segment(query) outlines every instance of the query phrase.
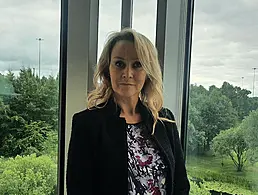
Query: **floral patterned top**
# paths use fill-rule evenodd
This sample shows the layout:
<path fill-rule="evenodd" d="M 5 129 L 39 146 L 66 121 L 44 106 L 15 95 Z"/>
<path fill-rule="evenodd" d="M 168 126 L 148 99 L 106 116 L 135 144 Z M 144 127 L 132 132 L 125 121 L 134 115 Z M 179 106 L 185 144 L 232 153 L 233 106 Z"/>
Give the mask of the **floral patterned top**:
<path fill-rule="evenodd" d="M 150 138 L 150 136 L 146 135 L 143 130 L 147 127 L 142 123 L 135 124 L 127 124 L 127 133 L 128 155 L 128 195 L 166 195 L 166 172 L 167 167 L 164 162 L 157 147 Z"/>

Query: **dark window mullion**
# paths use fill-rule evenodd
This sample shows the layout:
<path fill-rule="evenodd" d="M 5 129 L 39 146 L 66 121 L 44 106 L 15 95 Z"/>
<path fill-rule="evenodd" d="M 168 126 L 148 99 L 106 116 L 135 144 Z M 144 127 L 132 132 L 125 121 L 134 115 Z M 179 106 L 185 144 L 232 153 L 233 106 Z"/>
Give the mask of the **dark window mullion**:
<path fill-rule="evenodd" d="M 68 0 L 61 0 L 61 18 L 60 39 L 60 62 L 59 69 L 60 67 L 59 74 L 59 132 L 58 136 L 59 140 L 58 153 L 58 193 L 59 195 L 63 195 L 64 193 L 65 186 L 64 182 L 65 174 L 65 140 L 66 118 L 66 101 L 67 81 L 66 83 L 67 77 L 67 55 L 68 23 Z"/>
<path fill-rule="evenodd" d="M 183 86 L 182 108 L 181 123 L 181 142 L 184 152 L 184 159 L 186 159 L 187 143 L 187 139 L 188 119 L 189 92 L 190 78 L 190 72 L 191 58 L 192 38 L 193 21 L 194 7 L 194 0 L 188 0 L 187 9 L 186 31 L 185 36 L 185 54 L 184 65 Z"/>
<path fill-rule="evenodd" d="M 157 0 L 157 9 L 156 28 L 156 37 L 155 44 L 158 51 L 160 64 L 162 72 L 162 76 L 163 75 L 164 69 L 164 63 L 165 49 L 165 45 L 166 27 L 167 7 L 167 0 Z"/>
<path fill-rule="evenodd" d="M 128 27 L 132 28 L 132 23 L 133 7 L 133 0 L 122 0 L 121 18 L 121 29 Z"/>

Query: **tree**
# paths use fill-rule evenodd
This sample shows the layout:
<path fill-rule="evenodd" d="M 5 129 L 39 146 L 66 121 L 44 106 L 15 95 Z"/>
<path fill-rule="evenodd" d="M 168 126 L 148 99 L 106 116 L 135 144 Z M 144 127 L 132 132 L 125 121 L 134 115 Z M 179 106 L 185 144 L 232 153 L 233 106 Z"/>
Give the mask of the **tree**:
<path fill-rule="evenodd" d="M 236 167 L 238 172 L 242 171 L 245 163 L 246 163 L 247 159 L 247 152 L 249 148 L 245 140 L 245 135 L 244 131 L 240 128 L 233 128 L 226 130 L 222 131 L 213 139 L 212 143 L 212 147 L 215 153 L 216 153 L 222 156 L 225 155 L 230 157 Z"/>
<path fill-rule="evenodd" d="M 235 87 L 227 82 L 224 82 L 221 88 L 220 89 L 221 93 L 230 99 L 232 103 L 233 108 L 237 111 L 237 113 L 239 121 L 242 121 L 245 116 L 248 116 L 251 109 L 251 102 L 249 96 L 247 96 L 251 94 L 251 91 L 245 89 L 241 89 L 240 87 L 235 86 Z"/>
<path fill-rule="evenodd" d="M 58 78 L 50 77 L 48 78 L 44 77 L 40 79 L 32 73 L 32 69 L 22 69 L 19 74 L 17 78 L 10 73 L 6 77 L 12 82 L 14 89 L 15 93 L 20 94 L 9 99 L 8 104 L 10 105 L 10 109 L 18 115 L 22 117 L 26 121 L 30 123 L 32 121 L 44 121 L 54 127 L 52 128 L 57 130 L 58 112 Z"/>
<path fill-rule="evenodd" d="M 31 69 L 22 69 L 16 78 L 13 73 L 9 71 L 7 75 L 0 75 L 0 86 L 3 86 L 2 91 L 4 95 L 0 96 L 0 156 L 9 157 L 19 155 L 35 153 L 39 155 L 47 148 L 42 144 L 47 142 L 46 141 L 48 137 L 54 135 L 48 132 L 55 130 L 57 134 L 58 118 L 58 77 L 55 78 L 51 76 L 47 77 L 39 78 L 33 74 Z"/>
<path fill-rule="evenodd" d="M 245 138 L 246 142 L 251 150 L 248 154 L 248 158 L 250 162 L 250 163 L 255 164 L 253 163 L 258 162 L 258 108 L 256 111 L 252 111 L 249 116 L 244 119 L 241 124 L 240 127 L 245 133 Z"/>
<path fill-rule="evenodd" d="M 253 111 L 258 109 L 258 97 L 251 97 L 253 98 L 249 98 L 249 99 L 251 106 L 250 111 Z"/>
<path fill-rule="evenodd" d="M 191 154 L 199 154 L 203 153 L 203 147 L 202 147 L 206 141 L 205 134 L 205 132 L 201 131 L 197 131 L 192 123 L 189 120 L 188 127 L 188 140 L 187 144 L 188 148 L 187 147 L 188 151 L 187 152 Z"/>
<path fill-rule="evenodd" d="M 207 138 L 205 134 L 205 132 L 203 128 L 203 120 L 201 114 L 201 109 L 205 103 L 208 99 L 208 90 L 207 90 L 201 85 L 199 86 L 191 84 L 190 89 L 189 110 L 188 131 L 188 151 L 192 153 L 202 154 L 204 151 L 204 147 L 207 143 Z"/>
<path fill-rule="evenodd" d="M 26 155 L 35 153 L 39 156 L 44 149 L 44 144 L 48 139 L 48 132 L 53 131 L 49 125 L 42 121 L 32 123 L 28 124 L 22 117 L 18 116 L 5 116 L 5 119 L 1 118 L 0 137 L 0 156 L 9 157 L 14 157 L 17 155 Z"/>
<path fill-rule="evenodd" d="M 18 116 L 12 115 L 12 113 L 8 106 L 6 105 L 0 100 L 0 156 L 10 156 L 10 154 L 17 153 L 13 150 L 15 147 L 15 135 L 19 130 L 23 128 L 24 124 L 26 123 L 23 118 Z"/>
<path fill-rule="evenodd" d="M 249 116 L 245 118 L 241 124 L 241 127 L 244 131 L 245 129 L 247 143 L 249 143 L 250 147 L 254 148 L 258 147 L 258 108 L 256 111 L 252 111 Z"/>
<path fill-rule="evenodd" d="M 188 152 L 190 152 L 192 154 L 200 154 L 204 152 L 203 149 L 203 145 L 207 143 L 206 142 L 205 132 L 201 129 L 197 127 L 200 127 L 201 120 L 199 111 L 190 103 L 189 106 L 189 111 L 188 130 L 187 132 L 188 136 Z M 194 128 L 196 127 L 199 129 Z"/>
<path fill-rule="evenodd" d="M 38 122 L 34 122 L 27 124 L 26 123 L 24 127 L 22 130 L 22 135 L 18 135 L 19 137 L 16 142 L 16 148 L 20 149 L 19 154 L 26 155 L 32 154 L 35 153 L 38 155 L 42 154 L 40 152 L 44 150 L 44 144 L 45 142 L 48 138 L 48 133 L 52 131 L 51 126 L 49 126 L 46 122 L 42 121 L 36 121 Z"/>
<path fill-rule="evenodd" d="M 33 122 L 29 123 L 20 116 L 15 115 L 15 113 L 10 109 L 8 105 L 4 105 L 4 104 L 0 99 L 0 156 L 11 157 L 18 155 L 36 153 L 41 154 L 39 153 L 45 149 L 44 144 L 48 138 L 49 132 L 53 131 L 50 125 L 43 121 Z"/>
<path fill-rule="evenodd" d="M 12 84 L 9 80 L 5 75 L 0 74 L 0 96 L 12 95 L 14 93 L 14 89 Z"/>
<path fill-rule="evenodd" d="M 210 148 L 210 143 L 215 136 L 222 130 L 228 129 L 235 126 L 237 121 L 236 116 L 236 112 L 233 108 L 231 102 L 227 97 L 223 95 L 217 90 L 212 90 L 214 91 L 211 91 L 207 99 L 203 103 L 201 108 L 200 109 L 200 114 L 201 120 L 200 129 L 205 132 L 205 135 L 207 139 L 207 143 L 204 147 L 204 148 L 207 152 Z"/>

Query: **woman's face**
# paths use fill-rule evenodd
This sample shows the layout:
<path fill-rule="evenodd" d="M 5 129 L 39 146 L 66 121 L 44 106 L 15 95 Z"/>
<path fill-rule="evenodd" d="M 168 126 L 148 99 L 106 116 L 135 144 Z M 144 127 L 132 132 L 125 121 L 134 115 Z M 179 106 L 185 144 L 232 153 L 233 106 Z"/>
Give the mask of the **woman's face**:
<path fill-rule="evenodd" d="M 109 71 L 110 75 L 112 88 L 115 94 L 115 98 L 138 98 L 141 91 L 144 85 L 146 78 L 146 73 L 140 63 L 133 43 L 128 41 L 119 41 L 114 45 L 111 55 L 111 62 L 109 67 Z"/>

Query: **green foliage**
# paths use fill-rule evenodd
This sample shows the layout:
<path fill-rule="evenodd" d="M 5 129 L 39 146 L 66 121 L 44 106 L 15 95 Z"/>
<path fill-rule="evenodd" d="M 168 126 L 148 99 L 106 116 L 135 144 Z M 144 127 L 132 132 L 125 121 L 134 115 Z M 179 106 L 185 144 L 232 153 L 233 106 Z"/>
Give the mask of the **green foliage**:
<path fill-rule="evenodd" d="M 221 163 L 221 158 L 216 156 L 196 156 L 187 156 L 187 171 L 190 178 L 196 178 L 207 182 L 210 181 L 215 181 L 219 183 L 232 184 L 238 186 L 239 189 L 243 189 L 252 191 L 257 192 L 252 194 L 258 194 L 258 163 L 252 165 L 246 162 L 245 168 L 243 172 L 239 172 L 235 171 L 234 166 L 231 159 L 225 156 L 223 160 L 223 167 Z"/>
<path fill-rule="evenodd" d="M 249 181 L 243 177 L 235 176 L 227 174 L 214 171 L 213 171 L 211 167 L 211 170 L 207 170 L 203 169 L 200 167 L 188 167 L 187 169 L 189 177 L 192 177 L 197 178 L 206 182 L 214 182 L 230 184 L 237 186 L 241 189 L 245 189 L 248 190 L 253 189 L 253 187 L 252 182 Z"/>
<path fill-rule="evenodd" d="M 222 130 L 230 128 L 235 126 L 236 122 L 236 114 L 229 99 L 218 91 L 217 90 L 213 90 L 209 95 L 209 99 L 203 105 L 200 111 L 201 112 L 202 124 L 202 128 L 206 135 L 208 144 L 204 149 L 209 150 L 212 139 Z"/>
<path fill-rule="evenodd" d="M 3 76 L 0 72 L 0 96 L 2 96 L 13 95 L 14 93 L 14 89 L 12 84 L 8 78 L 8 76 L 7 78 L 4 74 Z"/>
<path fill-rule="evenodd" d="M 220 132 L 213 140 L 213 142 L 212 147 L 215 152 L 221 155 L 228 155 L 232 160 L 237 169 L 237 171 L 242 171 L 243 167 L 247 160 L 247 153 L 248 149 L 249 149 L 247 144 L 245 141 L 245 135 L 243 131 L 239 128 L 231 128 L 231 129 L 223 131 Z"/>
<path fill-rule="evenodd" d="M 247 158 L 249 162 L 252 166 L 256 165 L 254 164 L 258 162 L 258 148 L 256 147 L 254 148 L 249 148 L 249 150 L 247 152 Z"/>
<path fill-rule="evenodd" d="M 245 140 L 248 145 L 250 149 L 248 152 L 248 159 L 252 165 L 253 164 L 257 162 L 258 162 L 258 109 L 249 113 L 251 114 L 245 118 L 242 122 L 240 126 L 240 127 L 245 133 Z"/>
<path fill-rule="evenodd" d="M 42 145 L 42 149 L 43 148 L 41 152 L 39 153 L 42 155 L 46 155 L 52 158 L 54 162 L 58 163 L 57 162 L 58 155 L 57 157 L 58 151 L 58 134 L 59 133 L 55 132 L 52 131 L 47 133 L 47 138 Z"/>
<path fill-rule="evenodd" d="M 245 132 L 246 134 L 246 140 L 247 142 L 251 148 L 257 148 L 258 146 L 258 113 L 258 108 L 256 111 L 252 111 L 249 116 L 248 116 L 245 118 L 240 126 Z"/>
<path fill-rule="evenodd" d="M 201 186 L 199 186 L 194 182 L 190 180 L 190 187 L 191 185 L 190 190 L 190 194 L 193 195 L 210 195 L 209 191 L 206 189 L 205 188 L 203 185 L 204 184 L 198 184 Z"/>
<path fill-rule="evenodd" d="M 57 132 L 58 121 L 58 78 L 50 77 L 44 77 L 40 79 L 32 73 L 31 69 L 22 69 L 17 77 L 11 72 L 4 76 L 0 75 L 9 85 L 4 86 L 9 90 L 14 90 L 15 95 L 4 96 L 4 98 L 0 99 L 0 156 L 11 157 L 18 155 L 25 155 L 35 153 L 40 156 L 43 150 L 45 150 L 44 145 L 47 140 L 50 131 Z"/>
<path fill-rule="evenodd" d="M 251 93 L 250 91 L 230 84 L 226 82 L 224 82 L 220 89 L 213 85 L 207 90 L 203 86 L 191 85 L 190 89 L 190 98 L 189 115 L 189 119 L 191 123 L 191 130 L 195 129 L 196 132 L 191 134 L 192 136 L 198 135 L 197 132 L 200 132 L 201 136 L 205 131 L 205 140 L 203 144 L 203 149 L 202 151 L 199 144 L 195 144 L 195 150 L 202 154 L 210 149 L 211 140 L 222 130 L 224 130 L 235 127 L 239 123 L 252 111 L 258 109 L 258 97 L 248 97 Z M 190 151 L 194 148 L 190 147 L 189 149 Z"/>
<path fill-rule="evenodd" d="M 190 178 L 190 186 L 191 186 L 190 190 L 190 194 L 193 195 L 210 195 L 210 190 L 214 190 L 218 192 L 224 192 L 232 194 L 236 194 L 253 195 L 254 193 L 254 191 L 249 190 L 241 188 L 240 186 L 234 184 L 222 182 L 212 181 L 206 181 L 204 180 L 200 183 L 194 182 L 194 178 Z"/>
<path fill-rule="evenodd" d="M 0 194 L 7 195 L 18 195 L 16 194 L 23 195 L 49 195 L 53 193 L 56 188 L 57 178 L 57 167 L 55 163 L 47 156 L 36 157 L 36 155 L 32 155 L 23 157 L 19 156 L 15 158 L 5 159 L 7 160 L 1 159 L 0 162 L 0 172 L 2 172 L 0 175 Z"/>
<path fill-rule="evenodd" d="M 187 152 L 190 154 L 197 154 L 202 152 L 201 149 L 202 147 L 206 142 L 205 132 L 201 131 L 197 131 L 192 123 L 189 120 L 188 125 L 188 132 L 187 148 Z"/>
<path fill-rule="evenodd" d="M 237 185 L 236 185 L 229 183 L 219 182 L 211 181 L 209 182 L 204 182 L 203 186 L 204 186 L 205 189 L 210 190 L 214 190 L 220 192 L 224 192 L 232 194 L 235 194 L 254 195 L 254 193 L 256 192 L 241 188 Z"/>
<path fill-rule="evenodd" d="M 205 89 L 205 88 L 201 86 L 191 85 L 190 97 L 189 120 L 193 125 L 196 132 L 192 135 L 199 135 L 196 137 L 199 137 L 198 142 L 203 141 L 202 145 L 203 149 L 201 150 L 199 143 L 197 150 L 201 153 L 200 151 L 204 151 L 202 152 L 209 151 L 211 142 L 214 137 L 221 131 L 235 126 L 237 122 L 237 114 L 231 103 L 230 99 L 221 93 L 219 89 L 214 86 L 210 87 L 209 91 Z M 204 138 L 201 137 L 204 136 Z"/>
<path fill-rule="evenodd" d="M 20 137 L 18 141 L 17 139 L 16 146 L 21 149 L 23 155 L 31 154 L 31 153 L 35 152 L 39 153 L 39 152 L 44 150 L 44 148 L 43 146 L 48 137 L 48 133 L 52 131 L 51 127 L 45 122 L 44 121 L 41 121 L 37 122 L 33 122 L 29 124 L 26 124 L 23 133 L 23 137 Z"/>
<path fill-rule="evenodd" d="M 40 154 L 40 151 L 44 151 L 44 143 L 47 139 L 48 135 L 48 132 L 52 131 L 51 127 L 46 123 L 42 121 L 37 122 L 33 122 L 29 124 L 22 118 L 18 116 L 9 117 L 7 122 L 3 123 L 5 126 L 1 128 L 0 139 L 1 144 L 0 151 L 0 156 L 11 157 L 18 155 L 23 155 L 35 153 Z"/>
<path fill-rule="evenodd" d="M 22 117 L 13 115 L 12 111 L 10 110 L 9 106 L 4 105 L 2 101 L 0 99 L 0 156 L 14 156 L 20 152 L 19 148 L 16 147 L 16 143 L 19 134 L 22 135 L 22 130 L 25 126 L 26 122 Z"/>
<path fill-rule="evenodd" d="M 20 95 L 10 97 L 7 103 L 10 105 L 10 109 L 17 115 L 21 117 L 30 124 L 30 121 L 44 121 L 50 124 L 55 129 L 57 129 L 58 111 L 58 78 L 51 77 L 44 77 L 40 79 L 32 73 L 32 69 L 22 69 L 20 72 L 18 77 L 13 77 L 10 72 L 7 76 L 12 84 L 14 88 L 14 92 Z"/>
<path fill-rule="evenodd" d="M 6 75 L 0 75 L 0 194 L 7 195 L 26 195 L 30 194 L 35 195 L 51 195 L 56 194 L 57 172 L 58 135 L 57 131 L 58 109 L 58 78 L 50 77 L 44 77 L 40 79 L 32 73 L 31 69 L 22 69 L 16 78 L 11 71 Z"/>
<path fill-rule="evenodd" d="M 249 99 L 251 106 L 251 110 L 250 108 L 251 111 L 256 110 L 258 109 L 258 97 L 253 97 Z"/>
<path fill-rule="evenodd" d="M 252 105 L 251 100 L 252 99 L 247 96 L 251 94 L 251 91 L 244 89 L 239 88 L 241 87 L 234 86 L 226 82 L 224 82 L 220 90 L 222 93 L 224 95 L 231 100 L 232 104 L 234 108 L 237 112 L 238 118 L 240 122 L 245 116 L 249 115 L 250 110 L 252 110 Z"/>

